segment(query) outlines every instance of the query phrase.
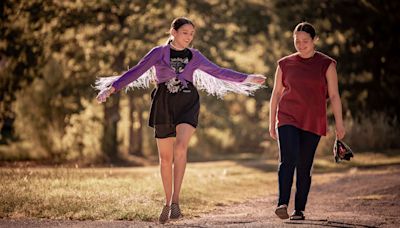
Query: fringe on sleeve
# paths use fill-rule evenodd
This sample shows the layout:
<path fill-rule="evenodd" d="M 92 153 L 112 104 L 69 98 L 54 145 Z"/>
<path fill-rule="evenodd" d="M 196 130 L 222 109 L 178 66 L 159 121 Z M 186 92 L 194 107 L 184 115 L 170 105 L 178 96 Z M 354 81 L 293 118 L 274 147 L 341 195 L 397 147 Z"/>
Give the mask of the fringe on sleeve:
<path fill-rule="evenodd" d="M 240 94 L 247 95 L 245 96 L 253 95 L 256 90 L 261 88 L 265 88 L 265 86 L 259 84 L 246 82 L 237 82 L 222 80 L 215 77 L 201 70 L 196 69 L 194 73 L 193 78 L 193 82 L 197 89 L 202 90 L 206 92 L 211 95 L 216 96 L 222 100 L 224 95 L 230 92 Z"/>
<path fill-rule="evenodd" d="M 157 81 L 155 70 L 155 67 L 153 66 L 143 74 L 136 80 L 130 83 L 126 86 L 125 91 L 126 93 L 129 89 L 142 88 L 149 88 L 151 83 L 153 83 Z M 109 77 L 100 77 L 95 81 L 95 85 L 94 88 L 99 91 L 99 93 L 107 89 L 117 80 L 122 76 L 111 76 Z"/>

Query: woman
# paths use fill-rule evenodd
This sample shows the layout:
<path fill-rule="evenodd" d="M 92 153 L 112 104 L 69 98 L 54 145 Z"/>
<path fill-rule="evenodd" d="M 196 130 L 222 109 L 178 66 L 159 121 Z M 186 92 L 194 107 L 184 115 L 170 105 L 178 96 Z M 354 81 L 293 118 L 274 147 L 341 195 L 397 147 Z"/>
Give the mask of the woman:
<path fill-rule="evenodd" d="M 291 192 L 294 172 L 296 168 L 296 190 L 294 210 L 289 219 L 293 220 L 304 220 L 304 212 L 311 183 L 311 170 L 315 152 L 321 136 L 326 135 L 327 128 L 326 105 L 326 98 L 329 97 L 335 119 L 336 135 L 338 139 L 343 139 L 345 132 L 342 116 L 342 107 L 338 89 L 338 83 L 335 60 L 324 54 L 315 50 L 316 33 L 314 28 L 310 23 L 302 22 L 296 26 L 293 32 L 294 44 L 297 52 L 283 58 L 279 60 L 275 75 L 274 87 L 270 101 L 270 117 L 269 132 L 271 137 L 279 142 L 280 162 L 278 171 L 279 193 L 278 203 L 275 213 L 281 219 L 289 218 L 287 208 Z"/>
<path fill-rule="evenodd" d="M 214 95 L 223 96 L 227 91 L 249 95 L 261 86 L 265 79 L 263 75 L 248 75 L 220 67 L 211 62 L 195 49 L 189 48 L 195 33 L 195 26 L 189 19 L 181 17 L 174 20 L 171 25 L 170 32 L 170 38 L 166 45 L 158 46 L 154 48 L 135 66 L 120 76 L 99 79 L 96 83 L 100 91 L 97 97 L 99 102 L 104 102 L 107 97 L 125 87 L 148 87 L 151 81 L 155 80 L 158 86 L 152 93 L 152 103 L 149 121 L 149 126 L 154 128 L 159 155 L 161 175 L 165 194 L 165 204 L 159 217 L 159 222 L 164 223 L 171 219 L 176 219 L 182 216 L 179 204 L 179 197 L 187 159 L 187 150 L 189 142 L 197 126 L 200 107 L 198 91 L 196 87 Z"/>

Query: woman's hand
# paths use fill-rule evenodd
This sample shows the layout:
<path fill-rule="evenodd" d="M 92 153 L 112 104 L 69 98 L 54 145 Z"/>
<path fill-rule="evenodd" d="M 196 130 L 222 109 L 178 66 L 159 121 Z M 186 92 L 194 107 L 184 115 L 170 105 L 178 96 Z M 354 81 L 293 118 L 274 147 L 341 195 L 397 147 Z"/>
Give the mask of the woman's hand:
<path fill-rule="evenodd" d="M 108 97 L 115 91 L 115 88 L 111 86 L 111 87 L 108 88 L 104 90 L 100 91 L 96 98 L 99 104 L 100 103 L 105 102 Z"/>
<path fill-rule="evenodd" d="M 248 75 L 248 76 L 244 82 L 247 82 L 259 84 L 263 84 L 265 81 L 266 77 L 262 75 L 254 74 L 250 74 L 252 75 Z"/>
<path fill-rule="evenodd" d="M 340 140 L 344 138 L 345 134 L 345 128 L 343 124 L 342 123 L 340 124 L 336 124 L 336 137 Z"/>
<path fill-rule="evenodd" d="M 271 137 L 275 140 L 277 140 L 277 135 L 275 127 L 275 124 L 271 125 L 273 126 L 270 125 L 269 129 L 269 133 Z"/>

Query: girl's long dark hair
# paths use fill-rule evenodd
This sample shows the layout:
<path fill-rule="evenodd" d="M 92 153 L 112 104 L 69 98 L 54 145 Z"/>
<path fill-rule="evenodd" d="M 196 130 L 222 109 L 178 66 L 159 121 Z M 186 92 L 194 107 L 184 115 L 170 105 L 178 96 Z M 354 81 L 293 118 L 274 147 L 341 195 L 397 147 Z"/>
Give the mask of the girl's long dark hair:
<path fill-rule="evenodd" d="M 171 24 L 170 30 L 173 29 L 177 30 L 176 31 L 181 27 L 186 24 L 189 24 L 195 27 L 194 23 L 189 19 L 185 17 L 178 17 L 173 20 Z M 169 44 L 173 39 L 174 38 L 170 35 L 166 43 Z"/>

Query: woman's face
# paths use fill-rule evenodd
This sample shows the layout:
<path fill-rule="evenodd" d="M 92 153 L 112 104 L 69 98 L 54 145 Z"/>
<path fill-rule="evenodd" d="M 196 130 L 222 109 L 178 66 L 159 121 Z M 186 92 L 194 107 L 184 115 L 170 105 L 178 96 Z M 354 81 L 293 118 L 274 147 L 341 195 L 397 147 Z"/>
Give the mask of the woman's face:
<path fill-rule="evenodd" d="M 173 29 L 172 30 L 172 34 L 174 37 L 173 45 L 179 48 L 187 48 L 193 39 L 195 32 L 195 31 L 194 27 L 190 24 L 186 24 L 182 26 L 177 30 Z"/>
<path fill-rule="evenodd" d="M 308 56 L 313 54 L 314 50 L 314 39 L 312 39 L 309 33 L 303 31 L 299 31 L 294 33 L 294 45 L 297 51 L 303 56 Z"/>

